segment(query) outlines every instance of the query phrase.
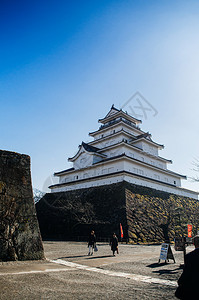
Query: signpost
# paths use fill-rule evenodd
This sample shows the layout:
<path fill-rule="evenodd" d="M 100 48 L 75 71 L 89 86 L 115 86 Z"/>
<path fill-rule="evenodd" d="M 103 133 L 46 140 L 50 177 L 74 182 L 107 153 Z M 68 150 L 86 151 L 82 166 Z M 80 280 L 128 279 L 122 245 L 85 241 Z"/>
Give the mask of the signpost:
<path fill-rule="evenodd" d="M 169 260 L 170 259 L 172 259 L 174 262 L 175 264 L 175 259 L 172 252 L 170 245 L 171 244 L 163 243 L 161 246 L 160 256 L 159 259 L 158 263 L 160 263 L 160 260 L 164 260 L 166 264 Z"/>

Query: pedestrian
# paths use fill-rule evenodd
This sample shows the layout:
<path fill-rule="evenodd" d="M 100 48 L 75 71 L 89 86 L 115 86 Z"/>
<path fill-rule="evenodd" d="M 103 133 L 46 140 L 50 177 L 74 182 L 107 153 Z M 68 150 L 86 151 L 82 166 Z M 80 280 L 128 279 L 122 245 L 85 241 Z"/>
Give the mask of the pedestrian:
<path fill-rule="evenodd" d="M 185 262 L 183 272 L 178 281 L 178 287 L 175 293 L 175 296 L 180 299 L 185 300 L 199 299 L 199 289 L 198 291 L 199 285 L 199 236 L 195 236 L 193 239 L 193 243 L 195 247 L 195 250 L 185 255 Z"/>
<path fill-rule="evenodd" d="M 92 230 L 89 236 L 88 241 L 88 246 L 89 250 L 88 255 L 93 255 L 93 251 L 96 245 L 96 237 L 94 231 L 95 230 Z"/>
<path fill-rule="evenodd" d="M 118 255 L 119 254 L 118 247 L 118 239 L 115 233 L 114 232 L 110 242 L 112 253 L 113 251 L 113 256 L 115 256 L 115 252 L 116 250 Z"/>

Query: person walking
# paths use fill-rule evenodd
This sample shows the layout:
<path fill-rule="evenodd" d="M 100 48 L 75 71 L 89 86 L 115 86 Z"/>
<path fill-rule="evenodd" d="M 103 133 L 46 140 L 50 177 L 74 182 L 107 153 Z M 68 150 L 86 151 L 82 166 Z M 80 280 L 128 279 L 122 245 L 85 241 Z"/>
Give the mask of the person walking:
<path fill-rule="evenodd" d="M 113 251 L 113 256 L 115 256 L 115 252 L 116 250 L 118 255 L 119 254 L 118 249 L 118 239 L 115 233 L 114 232 L 110 242 L 112 253 Z"/>
<path fill-rule="evenodd" d="M 185 262 L 183 272 L 178 281 L 178 287 L 175 293 L 175 296 L 179 299 L 186 300 L 199 299 L 199 293 L 198 289 L 199 285 L 199 236 L 195 236 L 193 239 L 193 243 L 195 247 L 195 250 L 185 255 Z"/>
<path fill-rule="evenodd" d="M 96 245 L 96 237 L 94 231 L 95 230 L 92 230 L 89 236 L 88 241 L 88 246 L 89 250 L 88 255 L 93 255 L 93 251 Z"/>

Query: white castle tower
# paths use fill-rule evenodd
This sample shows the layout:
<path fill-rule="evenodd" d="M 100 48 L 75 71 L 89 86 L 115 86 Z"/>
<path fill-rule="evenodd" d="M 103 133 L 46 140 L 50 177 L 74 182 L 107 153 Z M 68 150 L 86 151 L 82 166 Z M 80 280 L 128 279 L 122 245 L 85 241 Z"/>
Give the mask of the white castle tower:
<path fill-rule="evenodd" d="M 173 162 L 158 155 L 158 152 L 165 147 L 155 142 L 151 138 L 151 134 L 142 131 L 138 125 L 142 122 L 122 110 L 117 109 L 113 105 L 107 115 L 98 121 L 102 124 L 98 130 L 88 134 L 95 139 L 88 143 L 82 142 L 76 155 L 68 160 L 73 163 L 73 167 L 53 174 L 59 177 L 59 183 L 49 187 L 53 193 L 106 185 L 124 181 L 137 185 L 143 186 L 170 193 L 193 198 L 198 200 L 198 193 L 181 187 L 181 179 L 186 179 L 186 176 L 174 172 L 167 169 L 167 164 Z"/>

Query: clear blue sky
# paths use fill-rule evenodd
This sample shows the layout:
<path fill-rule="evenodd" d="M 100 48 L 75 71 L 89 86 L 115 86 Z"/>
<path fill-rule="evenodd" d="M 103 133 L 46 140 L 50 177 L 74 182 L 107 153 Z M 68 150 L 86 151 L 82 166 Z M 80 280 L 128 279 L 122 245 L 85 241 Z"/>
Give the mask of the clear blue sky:
<path fill-rule="evenodd" d="M 138 90 L 155 108 L 159 113 L 155 116 L 149 115 L 143 122 L 142 129 L 151 133 L 154 140 L 165 145 L 165 149 L 159 155 L 173 160 L 172 170 L 193 177 L 192 162 L 195 157 L 199 158 L 199 100 L 199 1 L 147 1 L 116 1 L 107 0 L 80 1 L 54 0 L 30 1 L 0 0 L 0 103 L 1 149 L 30 154 L 32 161 L 32 169 L 33 187 L 41 189 L 49 183 L 49 176 L 55 172 L 70 167 L 67 158 L 73 156 L 82 140 L 89 141 L 88 132 L 98 129 L 97 120 L 105 115 L 113 103 L 119 108 Z M 184 181 L 182 186 L 199 191 L 198 184 Z"/>

